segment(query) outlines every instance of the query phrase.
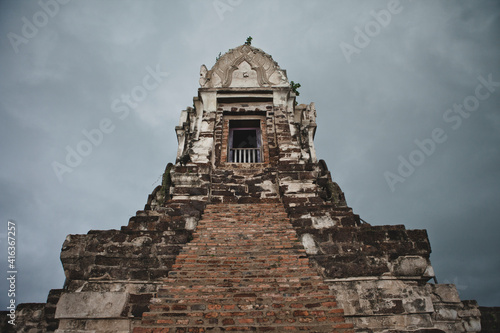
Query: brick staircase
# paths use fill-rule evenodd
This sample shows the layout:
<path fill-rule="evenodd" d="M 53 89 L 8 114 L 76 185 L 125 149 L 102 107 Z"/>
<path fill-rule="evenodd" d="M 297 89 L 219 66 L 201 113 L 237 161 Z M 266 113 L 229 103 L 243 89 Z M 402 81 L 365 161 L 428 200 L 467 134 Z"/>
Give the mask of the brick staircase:
<path fill-rule="evenodd" d="M 134 329 L 134 333 L 199 332 L 293 331 L 326 332 L 352 332 L 352 325 L 344 322 L 343 313 L 321 278 L 311 266 L 282 205 L 278 203 L 260 203 L 256 204 L 208 205 L 194 235 L 194 239 L 184 246 L 167 278 L 150 305 L 150 312 L 144 313 L 141 325 Z"/>

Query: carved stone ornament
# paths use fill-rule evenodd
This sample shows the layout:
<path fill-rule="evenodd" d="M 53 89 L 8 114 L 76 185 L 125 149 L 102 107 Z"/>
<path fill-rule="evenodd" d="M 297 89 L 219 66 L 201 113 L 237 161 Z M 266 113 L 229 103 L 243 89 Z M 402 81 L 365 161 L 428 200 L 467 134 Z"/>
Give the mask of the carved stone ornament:
<path fill-rule="evenodd" d="M 252 87 L 289 86 L 285 70 L 280 69 L 279 65 L 274 61 L 270 55 L 257 48 L 245 44 L 233 49 L 229 50 L 226 54 L 222 55 L 209 72 L 203 64 L 200 71 L 200 86 L 203 88 L 238 87 Z"/>
<path fill-rule="evenodd" d="M 207 74 L 208 70 L 206 66 L 204 65 L 202 65 L 200 69 L 200 77 L 199 82 L 202 87 L 206 84 L 207 80 Z"/>

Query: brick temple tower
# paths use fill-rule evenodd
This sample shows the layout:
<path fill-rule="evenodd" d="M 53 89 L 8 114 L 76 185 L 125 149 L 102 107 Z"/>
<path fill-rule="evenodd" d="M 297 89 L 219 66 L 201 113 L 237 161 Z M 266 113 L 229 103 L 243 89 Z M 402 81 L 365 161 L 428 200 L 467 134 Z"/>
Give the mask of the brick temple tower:
<path fill-rule="evenodd" d="M 475 301 L 461 301 L 454 285 L 426 283 L 435 276 L 430 263 L 430 244 L 425 230 L 406 230 L 403 225 L 372 226 L 363 222 L 347 205 L 341 188 L 333 181 L 324 161 L 317 159 L 313 141 L 317 125 L 315 103 L 296 105 L 296 96 L 285 71 L 265 52 L 248 44 L 244 44 L 222 55 L 210 71 L 203 65 L 200 72 L 200 87 L 192 108 L 182 111 L 179 124 L 176 128 L 178 143 L 176 163 L 167 165 L 162 182 L 149 197 L 144 210 L 138 212 L 121 230 L 91 231 L 85 235 L 69 235 L 63 245 L 61 259 L 66 276 L 65 289 L 51 291 L 47 304 L 22 308 L 19 312 L 26 330 L 33 326 L 41 331 L 65 333 L 88 332 L 159 332 L 284 331 L 299 330 L 319 332 L 480 332 L 479 313 Z"/>

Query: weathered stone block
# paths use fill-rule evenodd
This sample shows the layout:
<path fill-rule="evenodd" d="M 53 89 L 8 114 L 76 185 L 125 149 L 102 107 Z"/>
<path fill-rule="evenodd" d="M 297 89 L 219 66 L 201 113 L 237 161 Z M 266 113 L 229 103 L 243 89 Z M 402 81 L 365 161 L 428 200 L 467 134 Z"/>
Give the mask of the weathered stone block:
<path fill-rule="evenodd" d="M 451 284 L 427 284 L 426 287 L 429 291 L 432 297 L 433 303 L 460 303 L 460 299 L 457 290 L 455 286 Z"/>
<path fill-rule="evenodd" d="M 399 256 L 393 264 L 393 271 L 394 275 L 399 276 L 422 276 L 425 272 L 429 264 L 427 259 L 419 256 Z"/>
<path fill-rule="evenodd" d="M 130 320 L 126 319 L 100 319 L 94 320 L 62 319 L 58 329 L 54 332 L 57 333 L 124 333 L 131 333 L 131 325 Z"/>
<path fill-rule="evenodd" d="M 55 318 L 59 319 L 80 318 L 78 319 L 95 318 L 116 318 L 123 317 L 128 298 L 128 293 L 122 292 L 105 292 L 101 293 L 97 292 L 82 292 L 78 293 L 66 293 L 62 294 L 57 305 Z"/>

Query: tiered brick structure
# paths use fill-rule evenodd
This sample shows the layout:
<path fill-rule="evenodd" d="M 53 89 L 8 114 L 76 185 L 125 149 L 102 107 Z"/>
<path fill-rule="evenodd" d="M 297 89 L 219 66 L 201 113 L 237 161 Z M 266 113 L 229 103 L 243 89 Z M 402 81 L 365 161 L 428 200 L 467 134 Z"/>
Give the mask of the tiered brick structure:
<path fill-rule="evenodd" d="M 217 329 L 228 331 L 273 331 L 282 332 L 292 330 L 323 332 L 346 332 L 353 324 L 345 324 L 342 311 L 317 272 L 313 270 L 282 205 L 278 203 L 208 205 L 194 235 L 194 239 L 184 247 L 163 286 L 159 288 L 148 313 L 144 313 L 141 326 L 135 328 L 133 333 L 152 333 L 167 326 L 162 332 L 175 332 L 185 328 L 195 332 L 219 331 Z"/>
<path fill-rule="evenodd" d="M 19 318 L 18 332 L 52 331 L 55 326 L 58 333 L 107 332 L 172 332 L 269 331 L 308 330 L 312 332 L 480 332 L 479 310 L 475 301 L 461 302 L 454 286 L 426 283 L 435 276 L 429 260 L 430 246 L 425 230 L 406 230 L 404 226 L 373 226 L 362 222 L 347 205 L 343 193 L 331 177 L 325 163 L 317 160 L 313 141 L 316 128 L 316 111 L 313 103 L 296 105 L 294 92 L 285 73 L 271 57 L 261 50 L 245 44 L 221 56 L 211 70 L 201 66 L 199 95 L 194 98 L 194 107 L 183 111 L 176 131 L 179 144 L 176 163 L 167 165 L 162 183 L 150 196 L 144 210 L 137 213 L 122 230 L 91 231 L 86 235 L 69 235 L 60 254 L 67 280 L 62 291 L 53 291 L 48 305 L 33 306 Z"/>

